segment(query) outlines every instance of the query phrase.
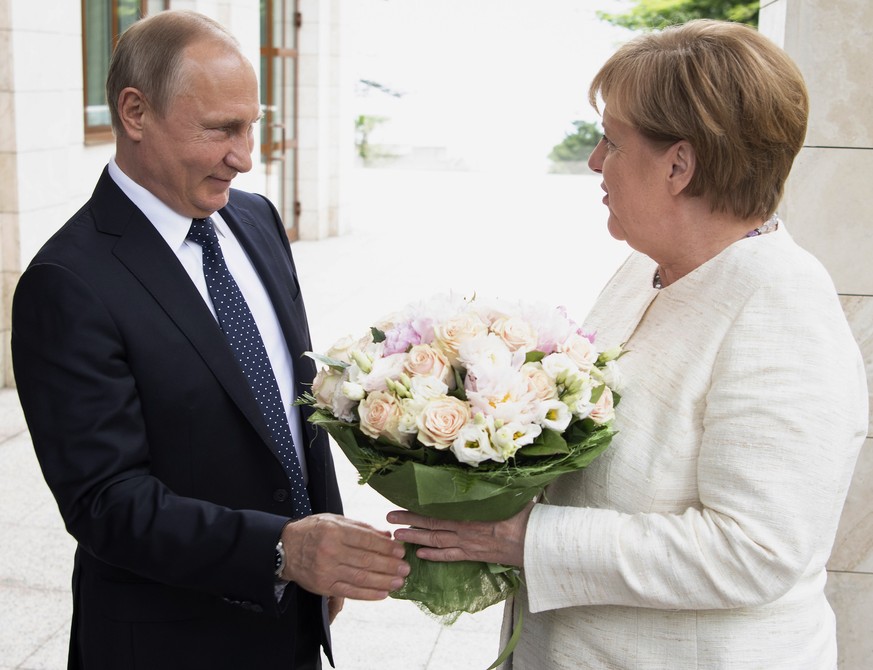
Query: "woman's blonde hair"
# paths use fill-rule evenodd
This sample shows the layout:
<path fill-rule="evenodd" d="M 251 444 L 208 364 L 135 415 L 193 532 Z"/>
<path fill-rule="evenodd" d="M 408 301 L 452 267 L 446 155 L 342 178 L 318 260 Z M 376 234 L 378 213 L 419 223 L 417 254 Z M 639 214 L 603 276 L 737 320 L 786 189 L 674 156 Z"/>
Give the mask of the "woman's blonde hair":
<path fill-rule="evenodd" d="M 785 181 L 805 138 L 808 115 L 808 94 L 798 67 L 782 50 L 755 30 L 742 24 L 702 19 L 638 37 L 620 47 L 595 76 L 589 90 L 589 100 L 596 110 L 599 96 L 613 117 L 634 127 L 653 142 L 667 145 L 686 139 L 696 151 L 697 167 L 685 193 L 708 199 L 713 211 L 727 211 L 744 218 L 766 219 L 774 213 L 783 193 Z"/>
<path fill-rule="evenodd" d="M 235 37 L 220 24 L 212 19 L 196 12 L 184 10 L 169 10 L 141 19 L 133 24 L 121 35 L 111 58 L 106 83 L 106 92 L 113 130 L 117 134 L 123 132 L 118 111 L 118 98 L 123 88 L 132 87 L 138 89 L 144 96 L 151 107 L 161 116 L 165 115 L 173 98 L 184 85 L 183 56 L 186 48 L 197 41 L 210 39 L 223 42 L 234 52 L 239 53 L 239 44 Z"/>

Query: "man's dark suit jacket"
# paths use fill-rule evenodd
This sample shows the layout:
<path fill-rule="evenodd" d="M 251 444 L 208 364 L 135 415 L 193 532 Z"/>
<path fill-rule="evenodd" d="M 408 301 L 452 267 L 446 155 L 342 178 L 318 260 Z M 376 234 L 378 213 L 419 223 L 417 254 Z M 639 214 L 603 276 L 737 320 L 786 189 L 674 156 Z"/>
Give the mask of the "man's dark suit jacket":
<path fill-rule="evenodd" d="M 290 585 L 280 603 L 274 595 L 273 567 L 276 541 L 291 512 L 289 485 L 254 397 L 215 319 L 175 255 L 156 230 L 104 171 L 91 199 L 38 253 L 18 283 L 13 306 L 13 360 L 19 395 L 42 471 L 57 501 L 67 529 L 78 541 L 73 577 L 74 614 L 71 635 L 71 668 L 126 670 L 291 668 L 295 641 L 305 634 L 320 638 L 330 658 L 325 601 Z M 289 245 L 277 212 L 263 197 L 232 190 L 229 204 L 220 212 L 249 255 L 270 296 L 294 361 L 298 394 L 313 379 L 314 365 L 300 353 L 311 348 L 304 308 Z M 341 512 L 341 503 L 326 437 L 304 421 L 309 487 L 314 512 Z"/>

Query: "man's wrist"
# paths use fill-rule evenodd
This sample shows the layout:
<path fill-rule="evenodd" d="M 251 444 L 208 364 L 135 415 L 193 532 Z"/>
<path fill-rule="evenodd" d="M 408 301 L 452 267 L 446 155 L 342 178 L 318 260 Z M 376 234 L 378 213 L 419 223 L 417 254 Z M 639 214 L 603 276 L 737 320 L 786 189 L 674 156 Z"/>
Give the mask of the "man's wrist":
<path fill-rule="evenodd" d="M 275 554 L 274 575 L 277 580 L 287 581 L 282 577 L 286 563 L 286 555 L 282 539 L 280 538 L 276 545 Z"/>

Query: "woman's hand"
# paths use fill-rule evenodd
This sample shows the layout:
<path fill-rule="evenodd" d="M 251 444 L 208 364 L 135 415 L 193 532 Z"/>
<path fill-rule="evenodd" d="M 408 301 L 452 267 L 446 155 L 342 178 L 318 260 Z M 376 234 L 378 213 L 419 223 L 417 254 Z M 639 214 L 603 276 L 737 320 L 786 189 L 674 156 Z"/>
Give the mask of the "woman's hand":
<path fill-rule="evenodd" d="M 387 520 L 394 524 L 406 524 L 412 527 L 395 530 L 394 539 L 422 546 L 415 553 L 421 559 L 443 562 L 470 560 L 519 567 L 523 567 L 526 526 L 534 503 L 530 503 L 517 515 L 506 520 L 494 522 L 481 522 L 441 520 L 422 516 L 406 511 L 396 510 L 387 514 Z"/>

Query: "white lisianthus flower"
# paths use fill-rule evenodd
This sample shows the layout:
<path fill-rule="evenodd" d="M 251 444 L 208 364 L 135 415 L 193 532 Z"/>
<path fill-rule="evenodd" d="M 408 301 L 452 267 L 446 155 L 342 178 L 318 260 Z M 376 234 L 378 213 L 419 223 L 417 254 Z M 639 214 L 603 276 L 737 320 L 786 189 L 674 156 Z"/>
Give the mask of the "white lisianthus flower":
<path fill-rule="evenodd" d="M 486 366 L 508 367 L 512 364 L 513 356 L 511 351 L 503 339 L 494 334 L 484 332 L 459 344 L 457 359 L 460 364 L 468 370 Z"/>
<path fill-rule="evenodd" d="M 589 376 L 578 368 L 575 362 L 565 353 L 554 353 L 543 358 L 541 362 L 543 370 L 555 381 L 559 395 L 563 397 L 564 393 L 576 393 L 583 386 L 589 383 Z"/>
<path fill-rule="evenodd" d="M 598 360 L 602 363 L 604 363 L 616 360 L 620 357 L 623 352 L 622 345 L 617 345 L 600 353 Z"/>
<path fill-rule="evenodd" d="M 525 352 L 535 350 L 538 343 L 538 333 L 532 324 L 525 319 L 517 316 L 500 316 L 491 323 L 490 330 L 502 340 L 511 351 L 521 351 Z"/>
<path fill-rule="evenodd" d="M 398 422 L 398 430 L 403 433 L 410 436 L 410 440 L 418 433 L 418 418 L 427 403 L 427 399 L 417 398 L 412 398 L 405 398 L 400 401 L 401 413 Z"/>
<path fill-rule="evenodd" d="M 411 436 L 399 430 L 399 421 L 402 414 L 402 408 L 396 397 L 392 393 L 377 391 L 368 395 L 358 406 L 358 412 L 360 419 L 360 428 L 362 432 L 373 438 L 383 438 L 401 446 L 408 446 L 411 441 Z"/>
<path fill-rule="evenodd" d="M 357 402 L 363 400 L 366 395 L 365 389 L 359 384 L 355 382 L 348 381 L 341 383 L 341 392 L 344 397 L 352 401 Z"/>
<path fill-rule="evenodd" d="M 558 383 L 564 384 L 567 377 L 578 374 L 578 368 L 572 359 L 565 353 L 558 352 L 545 356 L 541 361 L 542 369 L 554 380 Z"/>
<path fill-rule="evenodd" d="M 499 456 L 492 459 L 498 462 L 504 462 L 515 455 L 518 449 L 531 443 L 541 434 L 542 428 L 534 423 L 523 424 L 519 422 L 510 422 L 502 425 L 491 434 L 492 443 Z"/>
<path fill-rule="evenodd" d="M 577 417 L 581 419 L 587 418 L 596 405 L 591 401 L 592 393 L 592 388 L 590 384 L 586 384 L 576 392 L 560 399 L 569 407 L 571 412 Z"/>
<path fill-rule="evenodd" d="M 469 372 L 466 381 L 466 390 L 467 398 L 474 412 L 478 412 L 504 422 L 515 421 L 532 422 L 537 398 L 530 389 L 526 375 L 519 370 L 509 367 L 477 366 Z"/>
<path fill-rule="evenodd" d="M 387 390 L 386 378 L 396 379 L 404 373 L 404 367 L 406 360 L 407 354 L 403 353 L 398 353 L 387 356 L 383 358 L 377 358 L 372 362 L 370 370 L 358 381 L 368 393 L 375 391 L 383 391 Z"/>
<path fill-rule="evenodd" d="M 597 360 L 599 354 L 588 338 L 573 332 L 564 342 L 559 345 L 558 350 L 566 355 L 576 364 L 577 368 L 585 372 L 590 371 L 594 366 Z"/>
<path fill-rule="evenodd" d="M 591 410 L 588 417 L 597 424 L 601 425 L 610 421 L 615 418 L 614 405 L 614 400 L 612 392 L 608 386 L 604 386 L 600 397 Z"/>
<path fill-rule="evenodd" d="M 604 382 L 609 387 L 615 391 L 621 392 L 624 380 L 621 372 L 621 368 L 615 359 L 607 361 L 601 371 L 601 375 Z"/>
<path fill-rule="evenodd" d="M 411 378 L 410 391 L 414 399 L 429 400 L 445 396 L 449 389 L 448 385 L 436 377 L 432 376 L 421 376 Z"/>
<path fill-rule="evenodd" d="M 452 396 L 446 396 L 427 401 L 417 419 L 418 432 L 417 437 L 422 444 L 441 450 L 448 449 L 457 437 L 465 424 L 473 417 L 468 404 Z"/>
<path fill-rule="evenodd" d="M 538 406 L 537 417 L 537 421 L 543 428 L 552 430 L 561 433 L 566 430 L 573 417 L 569 407 L 563 402 L 557 399 L 542 401 Z"/>
<path fill-rule="evenodd" d="M 472 466 L 478 466 L 482 461 L 499 459 L 500 455 L 492 446 L 486 422 L 475 420 L 465 424 L 452 444 L 451 450 L 459 461 Z"/>

